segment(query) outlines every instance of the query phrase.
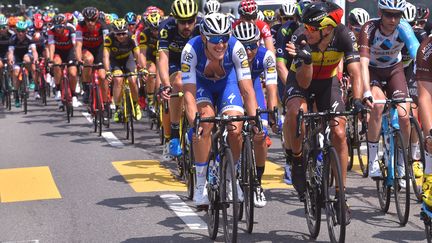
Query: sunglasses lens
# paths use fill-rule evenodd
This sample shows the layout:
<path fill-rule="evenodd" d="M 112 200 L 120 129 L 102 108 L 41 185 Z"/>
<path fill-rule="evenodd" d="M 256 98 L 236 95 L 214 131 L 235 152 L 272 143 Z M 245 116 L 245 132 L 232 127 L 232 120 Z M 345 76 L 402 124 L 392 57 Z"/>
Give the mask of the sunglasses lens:
<path fill-rule="evenodd" d="M 244 45 L 245 49 L 250 50 L 254 50 L 259 47 L 258 46 L 256 43 L 252 43 L 250 44 L 246 44 Z"/>
<path fill-rule="evenodd" d="M 214 36 L 209 38 L 208 37 L 208 41 L 213 44 L 225 43 L 228 42 L 228 41 L 230 37 L 228 36 Z"/>

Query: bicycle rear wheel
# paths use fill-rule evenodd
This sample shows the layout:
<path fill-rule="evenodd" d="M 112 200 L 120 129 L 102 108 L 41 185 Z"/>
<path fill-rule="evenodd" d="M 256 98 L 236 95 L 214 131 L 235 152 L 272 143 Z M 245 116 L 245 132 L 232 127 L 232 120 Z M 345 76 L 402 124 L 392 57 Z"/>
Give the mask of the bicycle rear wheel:
<path fill-rule="evenodd" d="M 306 180 L 305 207 L 305 212 L 308 229 L 310 233 L 312 239 L 316 239 L 319 234 L 320 230 L 321 220 L 321 190 L 322 186 L 320 180 L 321 176 L 317 177 L 317 172 L 322 173 L 322 168 L 317 168 L 316 163 L 316 155 L 310 147 L 310 143 L 304 143 L 303 148 L 303 153 L 306 166 Z M 320 169 L 320 171 L 316 170 Z"/>
<path fill-rule="evenodd" d="M 244 138 L 242 149 L 241 174 L 240 181 L 244 195 L 244 202 L 242 203 L 245 207 L 239 209 L 240 212 L 244 208 L 244 211 L 246 223 L 246 230 L 248 233 L 252 233 L 254 224 L 254 207 L 255 209 L 254 200 L 255 182 L 254 172 L 255 160 L 254 156 L 253 147 L 250 136 L 246 135 Z M 243 212 L 239 213 L 239 219 L 241 219 L 243 215 Z"/>
<path fill-rule="evenodd" d="M 356 130 L 355 129 L 354 130 L 356 117 L 349 116 L 347 117 L 346 128 L 346 134 L 347 138 L 346 139 L 348 147 L 349 158 L 347 170 L 350 171 L 351 171 L 354 163 L 354 159 L 355 141 L 355 134 Z"/>
<path fill-rule="evenodd" d="M 223 229 L 225 242 L 237 242 L 238 218 L 238 209 L 239 207 L 236 177 L 236 173 L 234 167 L 234 162 L 230 148 L 225 148 L 222 160 L 221 181 L 221 205 L 222 209 Z M 230 189 L 231 193 L 228 193 Z"/>
<path fill-rule="evenodd" d="M 388 174 L 387 167 L 389 150 L 386 146 L 384 135 L 381 135 L 378 147 L 379 164 L 382 176 L 382 178 L 377 179 L 376 182 L 377 195 L 381 210 L 385 213 L 387 213 L 389 209 L 390 204 L 391 186 L 387 184 L 387 180 Z"/>
<path fill-rule="evenodd" d="M 394 157 L 395 165 L 403 163 L 404 168 L 400 172 L 396 165 L 394 171 L 395 175 L 394 182 L 394 192 L 396 208 L 399 220 L 401 225 L 405 225 L 408 221 L 410 208 L 410 182 L 411 178 L 408 161 L 404 145 L 403 144 L 402 135 L 400 131 L 395 131 L 393 135 L 394 137 L 394 146 L 395 150 Z M 402 153 L 399 153 L 399 148 Z M 404 157 L 400 158 L 401 154 Z M 405 186 L 402 185 L 405 183 Z"/>
<path fill-rule="evenodd" d="M 345 195 L 339 158 L 337 153 L 334 147 L 329 147 L 326 155 L 324 158 L 323 185 L 323 190 L 327 223 L 330 238 L 331 242 L 345 242 L 346 224 L 346 208 Z M 333 171 L 334 181 L 333 186 L 330 186 L 330 178 L 331 170 Z"/>
<path fill-rule="evenodd" d="M 411 145 L 411 143 L 408 147 L 408 155 L 409 167 L 411 178 L 411 182 L 413 186 L 414 193 L 417 198 L 417 199 L 420 203 L 422 200 L 422 183 L 423 179 L 422 177 L 418 178 L 416 178 L 416 177 L 413 170 L 413 165 L 415 162 L 420 163 L 424 166 L 422 167 L 425 168 L 424 145 L 425 144 L 421 141 L 424 141 L 423 134 L 418 122 L 414 117 L 410 117 L 411 129 L 412 127 L 410 138 L 410 144 L 412 140 L 412 134 L 415 132 L 418 138 L 419 144 L 420 159 L 418 160 L 414 159 L 413 157 L 413 153 Z"/>

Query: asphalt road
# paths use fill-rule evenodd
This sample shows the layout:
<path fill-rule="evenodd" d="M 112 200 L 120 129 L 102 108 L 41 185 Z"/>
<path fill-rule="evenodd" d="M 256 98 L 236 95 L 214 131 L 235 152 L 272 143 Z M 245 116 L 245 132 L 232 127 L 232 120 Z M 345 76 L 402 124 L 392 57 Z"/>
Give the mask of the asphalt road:
<path fill-rule="evenodd" d="M 113 124 L 101 138 L 92 132 L 91 124 L 82 113 L 84 109 L 79 107 L 69 125 L 66 121 L 65 113 L 57 111 L 54 101 L 50 100 L 47 108 L 34 101 L 30 101 L 29 112 L 26 116 L 20 109 L 5 110 L 0 107 L 0 242 L 209 242 L 206 227 L 206 216 L 204 212 L 196 212 L 191 201 L 187 200 L 184 185 L 175 179 L 176 165 L 172 162 L 159 162 L 162 151 L 156 132 L 149 129 L 148 120 L 144 119 L 137 124 L 136 144 L 132 145 L 126 140 L 122 124 Z M 266 207 L 256 210 L 256 221 L 252 235 L 245 232 L 245 222 L 240 223 L 239 242 L 310 242 L 302 204 L 298 201 L 293 189 L 283 184 L 282 179 L 284 160 L 278 139 L 274 137 L 269 158 L 272 162 L 267 168 L 265 189 L 268 202 Z M 350 172 L 348 180 L 348 199 L 351 206 L 353 219 L 347 230 L 346 242 L 425 242 L 423 223 L 419 217 L 420 205 L 413 200 L 408 225 L 400 227 L 393 201 L 388 214 L 382 213 L 379 209 L 374 182 L 363 178 L 356 172 Z M 329 242 L 324 214 L 318 242 Z M 222 234 L 218 234 L 217 241 L 223 241 Z"/>

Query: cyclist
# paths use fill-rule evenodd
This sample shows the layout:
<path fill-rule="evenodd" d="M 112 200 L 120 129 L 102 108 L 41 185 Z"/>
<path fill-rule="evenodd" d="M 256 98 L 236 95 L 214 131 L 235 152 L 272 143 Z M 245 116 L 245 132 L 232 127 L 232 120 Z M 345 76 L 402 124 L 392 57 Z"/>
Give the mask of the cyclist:
<path fill-rule="evenodd" d="M 274 49 L 273 41 L 269 25 L 263 21 L 258 19 L 258 14 L 259 12 L 257 3 L 253 0 L 242 0 L 239 4 L 238 8 L 238 12 L 240 16 L 240 19 L 234 22 L 233 27 L 233 28 L 242 21 L 247 21 L 255 23 L 258 27 L 260 31 L 261 35 L 261 38 L 264 43 L 265 47 L 269 50 L 273 52 L 275 52 L 275 47 Z"/>
<path fill-rule="evenodd" d="M 382 115 L 384 105 L 375 105 L 371 103 L 373 99 L 400 98 L 404 98 L 408 97 L 407 85 L 403 69 L 401 50 L 405 44 L 411 57 L 414 60 L 419 44 L 410 25 L 405 20 L 401 20 L 407 4 L 405 0 L 396 1 L 380 0 L 378 2 L 379 16 L 381 18 L 369 20 L 362 28 L 360 33 L 358 42 L 360 49 L 362 74 L 365 91 L 363 96 L 367 101 L 371 109 L 367 135 L 368 141 L 369 167 L 369 173 L 370 177 L 381 177 L 381 170 L 378 161 L 378 142 L 380 134 Z M 404 145 L 408 145 L 410 126 L 409 115 L 410 103 L 403 103 L 398 106 L 399 119 Z M 398 175 L 404 176 L 404 165 L 397 161 L 397 165 Z M 401 180 L 400 184 L 401 188 L 406 186 L 406 180 Z M 399 158 L 403 158 L 401 149 L 398 149 Z"/>
<path fill-rule="evenodd" d="M 237 25 L 233 32 L 235 37 L 242 43 L 246 51 L 251 72 L 251 77 L 253 81 L 254 89 L 257 100 L 258 106 L 261 109 L 276 107 L 278 103 L 277 96 L 277 83 L 276 60 L 274 53 L 259 45 L 260 35 L 258 28 L 255 24 L 248 22 L 242 22 Z M 262 207 L 266 205 L 266 200 L 263 189 L 261 186 L 261 180 L 264 173 L 265 163 L 267 156 L 267 151 L 268 147 L 266 142 L 266 138 L 258 140 L 254 139 L 254 147 L 256 162 L 256 168 L 259 187 L 259 194 L 254 196 L 254 202 L 257 207 Z M 268 115 L 262 115 L 265 136 L 269 136 L 266 127 L 269 124 Z M 261 83 L 261 74 L 264 74 L 265 86 L 266 88 L 267 102 L 266 102 Z M 273 127 L 275 124 L 274 119 L 270 123 Z"/>
<path fill-rule="evenodd" d="M 46 58 L 48 57 L 48 53 L 47 38 L 46 32 L 43 31 L 44 27 L 44 25 L 43 20 L 39 19 L 35 19 L 34 22 L 32 29 L 31 27 L 28 32 L 36 46 L 37 54 L 38 52 L 38 57 L 42 57 Z M 39 73 L 35 72 L 34 80 L 36 84 L 34 93 L 35 99 L 40 99 L 39 90 L 39 76 L 38 78 Z M 34 65 L 37 65 L 39 60 L 35 59 L 35 64 L 32 64 L 32 69 L 36 70 L 36 66 Z"/>
<path fill-rule="evenodd" d="M 145 60 L 145 64 L 144 68 L 146 68 L 148 72 L 152 73 L 156 73 L 156 61 L 158 53 L 157 51 L 158 35 L 159 31 L 158 30 L 161 19 L 161 15 L 157 12 L 153 12 L 148 14 L 145 20 L 146 26 L 147 26 L 141 34 L 140 43 L 140 50 Z M 153 96 L 154 97 L 155 88 L 160 85 L 160 81 L 156 83 L 156 79 L 153 77 L 148 77 L 146 81 L 146 88 L 148 109 L 152 116 L 156 114 L 155 111 Z"/>
<path fill-rule="evenodd" d="M 77 69 L 74 63 L 75 59 L 75 53 L 74 48 L 76 35 L 74 29 L 66 25 L 65 17 L 62 13 L 54 16 L 52 23 L 54 27 L 48 31 L 48 40 L 49 56 L 49 60 L 54 62 L 55 64 L 68 63 L 68 73 L 70 84 L 70 88 L 72 96 L 72 103 L 76 108 L 78 101 L 76 97 L 75 91 L 77 80 Z M 58 100 L 58 107 L 61 108 L 63 107 L 63 103 L 61 101 L 61 90 L 60 88 L 62 84 L 60 83 L 62 74 L 60 67 L 54 67 L 53 69 L 56 88 L 57 89 L 55 99 Z"/>
<path fill-rule="evenodd" d="M 370 17 L 367 11 L 362 8 L 354 8 L 349 12 L 348 21 L 348 26 L 351 31 L 355 34 L 356 38 L 357 39 L 358 39 L 361 28 L 368 20 L 369 22 Z"/>
<path fill-rule="evenodd" d="M 264 18 L 264 22 L 266 22 L 270 27 L 274 25 L 276 22 L 276 15 L 275 11 L 270 9 L 267 9 L 263 11 Z"/>
<path fill-rule="evenodd" d="M 420 4 L 417 5 L 416 25 L 417 26 L 425 30 L 427 34 L 431 34 L 431 27 L 432 27 L 430 22 L 428 22 L 428 17 L 429 19 L 430 12 L 429 8 Z"/>
<path fill-rule="evenodd" d="M 299 26 L 299 20 L 301 16 L 301 11 L 311 2 L 302 0 L 298 5 L 295 1 L 288 1 L 281 5 L 282 20 L 282 24 L 278 30 L 276 37 L 276 61 L 278 77 L 278 90 L 280 102 L 284 100 L 285 87 L 286 85 L 290 66 L 292 61 L 292 57 L 285 49 L 287 44 L 291 39 L 292 35 Z M 283 149 L 285 150 L 286 160 L 284 175 L 284 183 L 291 185 L 292 183 L 291 171 L 292 151 L 291 146 L 286 139 L 284 140 Z M 284 130 L 284 134 L 288 131 Z"/>
<path fill-rule="evenodd" d="M 430 210 L 432 210 L 432 159 L 432 108 L 432 54 L 432 36 L 428 36 L 421 44 L 417 52 L 416 63 L 416 74 L 415 78 L 418 83 L 418 90 L 419 114 L 425 139 L 425 166 L 422 189 L 423 189 L 423 202 L 427 205 Z"/>
<path fill-rule="evenodd" d="M 295 31 L 287 48 L 288 53 L 294 57 L 287 80 L 285 104 L 286 110 L 284 129 L 285 140 L 291 145 L 292 153 L 292 177 L 294 187 L 300 195 L 300 199 L 304 200 L 305 184 L 305 166 L 303 161 L 301 144 L 303 137 L 296 137 L 297 115 L 300 108 L 307 112 L 307 105 L 306 100 L 311 93 L 315 94 L 315 103 L 318 111 L 330 110 L 343 112 L 345 108 L 342 100 L 337 72 L 338 66 L 342 58 L 346 60 L 348 72 L 352 74 L 355 110 L 359 111 L 364 108 L 360 99 L 362 90 L 360 74 L 359 56 L 354 35 L 346 26 L 340 24 L 343 13 L 342 9 L 334 3 L 328 2 L 318 2 L 306 6 L 302 14 L 302 21 L 305 27 L 299 28 Z M 346 117 L 337 117 L 331 123 L 331 141 L 339 156 L 342 170 L 342 177 L 344 185 L 346 184 L 346 175 L 348 159 L 348 155 L 345 131 Z M 347 204 L 346 211 L 347 222 L 350 222 L 350 210 Z"/>
<path fill-rule="evenodd" d="M 128 29 L 130 33 L 135 33 L 137 20 L 137 16 L 136 14 L 132 12 L 127 12 L 124 18 L 127 21 L 128 25 Z"/>
<path fill-rule="evenodd" d="M 216 13 L 220 11 L 220 4 L 218 0 L 207 0 L 204 6 L 204 12 L 205 14 Z"/>
<path fill-rule="evenodd" d="M 171 10 L 173 17 L 163 22 L 160 27 L 159 36 L 159 56 L 157 68 L 160 76 L 161 82 L 164 88 L 161 94 L 162 99 L 169 100 L 170 119 L 171 123 L 170 139 L 169 143 L 166 143 L 164 151 L 169 147 L 169 154 L 174 157 L 180 156 L 182 152 L 179 139 L 179 124 L 181 116 L 181 98 L 176 98 L 170 99 L 169 94 L 170 91 L 177 92 L 182 90 L 182 80 L 180 64 L 181 53 L 183 48 L 191 38 L 199 34 L 196 16 L 198 12 L 198 8 L 197 3 L 193 0 L 174 0 L 171 6 Z"/>
<path fill-rule="evenodd" d="M 289 20 L 293 20 L 295 15 L 295 11 L 297 7 L 297 2 L 294 0 L 290 0 L 283 2 L 279 10 L 278 9 L 279 14 L 278 15 L 277 22 L 279 22 L 271 26 L 271 32 L 273 40 L 273 44 L 274 44 L 276 49 L 277 49 L 276 44 L 277 34 L 282 25 L 286 23 Z"/>
<path fill-rule="evenodd" d="M 105 37 L 104 44 L 103 64 L 108 78 L 109 80 L 114 75 L 118 75 L 124 72 L 127 73 L 136 72 L 136 65 L 134 57 L 142 68 L 144 65 L 144 61 L 142 57 L 139 53 L 139 48 L 128 31 L 127 26 L 127 22 L 122 18 L 121 18 L 114 21 L 112 25 L 113 31 Z M 123 78 L 119 77 L 114 77 L 113 97 L 116 108 L 113 118 L 115 122 L 119 122 L 121 95 L 123 82 Z M 136 114 L 135 120 L 139 120 L 143 117 L 138 102 L 138 93 L 137 78 L 133 76 L 129 78 L 129 83 L 130 87 Z"/>
<path fill-rule="evenodd" d="M 417 83 L 415 80 L 415 75 L 414 70 L 415 66 L 414 62 L 409 53 L 407 46 L 404 46 L 401 52 L 402 56 L 402 62 L 404 67 L 404 71 L 407 83 L 409 95 L 413 100 L 413 105 L 411 106 L 411 110 L 415 118 L 418 119 L 418 94 Z M 406 20 L 410 25 L 413 29 L 415 35 L 420 44 L 426 37 L 427 35 L 423 28 L 415 28 L 415 23 L 417 10 L 415 6 L 411 3 L 407 2 L 402 18 Z M 411 150 L 411 157 L 416 160 L 413 164 L 414 175 L 418 178 L 422 176 L 423 170 L 423 166 L 421 162 L 419 162 L 420 158 L 420 147 L 418 139 L 416 133 L 412 133 L 413 137 L 410 142 Z"/>
<path fill-rule="evenodd" d="M 28 35 L 27 37 L 27 24 L 23 21 L 19 21 L 16 25 L 16 34 L 11 37 L 9 41 L 8 54 L 8 65 L 13 68 L 12 77 L 14 89 L 15 107 L 19 108 L 21 105 L 18 94 L 19 87 L 21 86 L 22 81 L 18 77 L 20 73 L 20 66 L 14 65 L 16 63 L 25 63 L 25 67 L 29 73 L 35 74 L 34 66 L 31 65 L 38 56 L 36 49 L 36 45 Z"/>
<path fill-rule="evenodd" d="M 256 114 L 257 103 L 255 98 L 246 51 L 240 42 L 231 36 L 232 29 L 229 17 L 220 13 L 212 13 L 204 17 L 200 25 L 201 36 L 194 37 L 186 45 L 182 52 L 181 64 L 183 70 L 182 74 L 183 86 L 185 94 L 185 106 L 189 123 L 193 124 L 196 112 L 200 112 L 202 117 L 211 117 L 217 114 L 240 115 L 244 112 L 242 97 L 248 114 L 252 116 Z M 194 191 L 194 201 L 196 205 L 204 205 L 208 204 L 206 185 L 207 160 L 210 148 L 210 136 L 212 128 L 211 124 L 202 124 L 200 128 L 195 128 L 196 132 L 201 133 L 200 138 L 193 142 L 193 147 L 196 169 L 196 177 L 197 181 Z M 242 123 L 234 122 L 235 129 L 229 130 L 228 141 L 232 150 L 234 161 L 238 161 L 240 156 Z M 242 200 L 241 190 L 237 181 L 237 186 L 240 200 Z"/>
<path fill-rule="evenodd" d="M 9 46 L 9 39 L 11 38 L 12 34 L 9 30 L 8 25 L 8 20 L 4 15 L 0 15 L 0 74 L 3 73 L 4 64 L 3 61 L 6 57 L 7 59 L 7 54 Z M 3 76 L 4 75 L 0 75 L 2 77 L 0 77 L 2 80 Z M 0 83 L 4 82 L 0 79 Z"/>
<path fill-rule="evenodd" d="M 87 7 L 82 10 L 84 21 L 79 22 L 76 29 L 76 41 L 75 54 L 78 62 L 87 65 L 102 63 L 103 55 L 103 42 L 105 37 L 109 32 L 108 28 L 104 22 L 99 19 L 99 10 L 94 7 Z M 108 113 L 110 100 L 109 99 L 109 90 L 108 83 L 105 79 L 105 68 L 102 66 L 97 69 L 100 82 L 102 97 L 105 107 L 104 111 Z M 92 68 L 84 68 L 82 74 L 82 83 L 84 92 L 83 99 L 84 105 L 89 103 L 90 86 L 92 78 Z"/>

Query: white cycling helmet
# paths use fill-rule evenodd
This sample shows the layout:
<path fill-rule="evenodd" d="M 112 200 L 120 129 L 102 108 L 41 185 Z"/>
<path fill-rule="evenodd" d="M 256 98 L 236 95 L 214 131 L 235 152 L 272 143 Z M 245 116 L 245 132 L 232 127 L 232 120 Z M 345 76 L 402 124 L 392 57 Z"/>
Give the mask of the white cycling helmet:
<path fill-rule="evenodd" d="M 403 14 L 403 18 L 409 23 L 410 23 L 414 22 L 416 18 L 417 8 L 412 4 L 408 2 L 406 4 L 406 8 Z"/>
<path fill-rule="evenodd" d="M 200 31 L 203 35 L 208 37 L 211 36 L 217 36 L 230 35 L 232 31 L 232 23 L 227 15 L 220 13 L 211 13 L 206 15 L 205 15 L 200 24 Z"/>
<path fill-rule="evenodd" d="M 241 22 L 234 28 L 233 33 L 234 37 L 243 43 L 254 42 L 256 42 L 260 40 L 260 32 L 258 28 L 254 23 L 248 22 Z"/>
<path fill-rule="evenodd" d="M 259 9 L 257 16 L 257 20 L 259 20 L 264 21 L 265 17 L 262 11 L 260 10 Z"/>
<path fill-rule="evenodd" d="M 351 10 L 349 14 L 349 23 L 352 25 L 358 25 L 363 26 L 370 18 L 369 14 L 368 13 L 365 9 L 361 8 L 355 8 Z"/>
<path fill-rule="evenodd" d="M 288 0 L 283 3 L 282 4 L 280 9 L 280 13 L 282 16 L 286 16 L 290 17 L 295 15 L 295 11 L 296 11 L 297 4 L 295 0 Z"/>
<path fill-rule="evenodd" d="M 220 4 L 218 0 L 209 0 L 205 3 L 204 8 L 204 10 L 205 14 L 213 13 L 221 11 L 220 10 Z"/>
<path fill-rule="evenodd" d="M 378 8 L 381 10 L 395 10 L 403 12 L 405 10 L 406 6 L 406 0 L 378 0 Z"/>

